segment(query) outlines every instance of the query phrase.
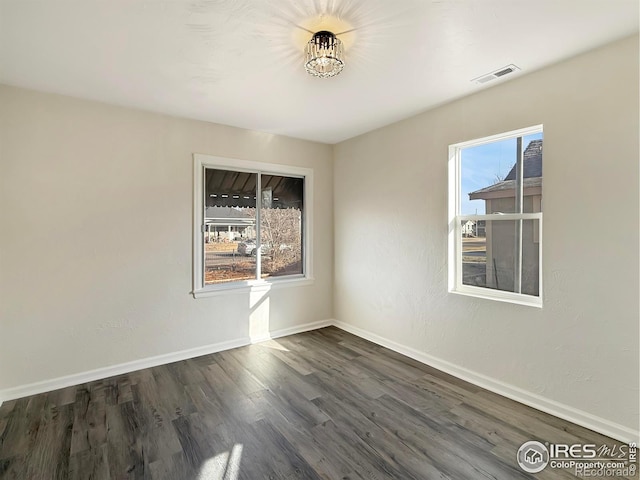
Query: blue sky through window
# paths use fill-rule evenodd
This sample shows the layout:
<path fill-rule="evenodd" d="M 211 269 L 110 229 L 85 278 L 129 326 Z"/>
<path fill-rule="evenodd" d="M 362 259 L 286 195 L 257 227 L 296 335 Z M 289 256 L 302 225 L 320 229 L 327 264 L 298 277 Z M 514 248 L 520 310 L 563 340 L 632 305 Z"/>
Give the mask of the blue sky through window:
<path fill-rule="evenodd" d="M 463 149 L 461 153 L 461 208 L 460 215 L 485 214 L 485 200 L 469 200 L 469 193 L 486 187 L 496 183 L 507 175 L 516 162 L 516 137 L 504 140 Z M 523 148 L 526 148 L 530 141 L 543 138 L 542 132 L 523 137 Z"/>

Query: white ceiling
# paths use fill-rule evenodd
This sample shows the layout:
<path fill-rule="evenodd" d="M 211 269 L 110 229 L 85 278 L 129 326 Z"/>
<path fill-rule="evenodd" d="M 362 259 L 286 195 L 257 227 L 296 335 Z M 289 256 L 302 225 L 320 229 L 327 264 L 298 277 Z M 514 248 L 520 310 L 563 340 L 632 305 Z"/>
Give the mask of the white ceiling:
<path fill-rule="evenodd" d="M 15 85 L 240 127 L 330 143 L 335 143 L 412 115 L 439 104 L 510 79 L 638 31 L 639 0 L 169 0 L 0 0 L 0 83 Z M 341 37 L 346 47 L 346 67 L 339 76 L 323 80 L 308 75 L 303 68 L 303 46 L 312 34 L 297 26 L 313 31 L 328 29 L 338 31 L 355 29 Z M 469 81 L 513 62 L 523 70 L 482 86 Z"/>

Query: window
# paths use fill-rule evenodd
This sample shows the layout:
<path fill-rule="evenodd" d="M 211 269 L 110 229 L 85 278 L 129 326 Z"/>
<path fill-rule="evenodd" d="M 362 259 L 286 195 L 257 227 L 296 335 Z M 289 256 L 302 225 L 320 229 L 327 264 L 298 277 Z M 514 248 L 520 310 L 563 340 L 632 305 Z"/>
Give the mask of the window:
<path fill-rule="evenodd" d="M 474 296 L 542 307 L 542 166 L 543 140 L 542 125 L 449 146 L 449 291 Z"/>
<path fill-rule="evenodd" d="M 312 171 L 308 169 L 228 159 L 194 154 L 194 197 L 194 297 L 237 288 L 244 288 L 278 281 L 297 281 L 310 279 L 309 225 Z"/>

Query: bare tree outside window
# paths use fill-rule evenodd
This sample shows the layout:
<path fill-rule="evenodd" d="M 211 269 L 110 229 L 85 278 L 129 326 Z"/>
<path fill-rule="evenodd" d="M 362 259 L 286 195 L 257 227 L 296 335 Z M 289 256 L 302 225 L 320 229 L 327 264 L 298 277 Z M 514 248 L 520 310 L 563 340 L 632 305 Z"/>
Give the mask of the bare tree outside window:
<path fill-rule="evenodd" d="M 265 254 L 265 258 L 262 264 L 262 273 L 270 276 L 277 276 L 303 274 L 303 241 L 302 222 L 304 202 L 303 187 L 305 181 L 301 178 L 262 175 L 262 206 L 260 218 L 261 234 L 261 242 L 264 246 L 262 250 Z"/>
<path fill-rule="evenodd" d="M 261 221 L 262 243 L 267 246 L 265 258 L 262 265 L 263 274 L 274 276 L 297 274 L 302 274 L 302 242 L 301 227 L 302 211 L 293 208 L 283 209 L 269 208 L 262 210 Z"/>

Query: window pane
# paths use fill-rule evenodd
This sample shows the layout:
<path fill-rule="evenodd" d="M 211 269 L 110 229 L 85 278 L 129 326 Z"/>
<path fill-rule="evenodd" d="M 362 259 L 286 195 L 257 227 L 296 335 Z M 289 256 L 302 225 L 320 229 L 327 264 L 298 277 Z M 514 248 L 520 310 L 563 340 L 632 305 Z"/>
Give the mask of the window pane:
<path fill-rule="evenodd" d="M 205 221 L 204 234 L 204 285 L 244 280 L 251 280 L 256 278 L 255 240 L 256 236 L 256 189 L 257 177 L 255 173 L 238 172 L 206 168 L 205 173 L 205 210 L 204 215 Z"/>
<path fill-rule="evenodd" d="M 486 245 L 485 228 L 479 236 L 468 236 L 463 233 L 462 240 L 462 283 L 466 285 L 482 287 L 487 287 L 486 270 Z"/>
<path fill-rule="evenodd" d="M 460 215 L 501 213 L 528 213 L 541 211 L 542 177 L 542 133 L 522 137 L 523 159 L 523 211 L 519 212 L 516 204 L 517 188 L 517 137 L 505 140 L 463 149 L 461 153 L 461 182 Z"/>
<path fill-rule="evenodd" d="M 522 220 L 522 237 L 520 237 L 520 220 L 490 220 L 485 222 L 483 235 L 462 238 L 462 269 L 464 285 L 484 287 L 503 291 L 514 292 L 537 296 L 539 295 L 539 259 L 540 249 L 538 220 Z M 520 238 L 522 238 L 522 256 L 520 259 Z"/>
<path fill-rule="evenodd" d="M 261 175 L 261 182 L 262 193 L 261 200 L 261 229 L 260 234 L 262 263 L 261 268 L 263 277 L 303 274 L 303 260 L 302 222 L 304 211 L 304 178 L 299 178 L 271 175 Z"/>
<path fill-rule="evenodd" d="M 461 183 L 460 214 L 465 215 L 492 213 L 516 213 L 516 194 L 515 169 L 517 157 L 516 137 L 507 140 L 466 148 L 461 151 Z"/>
<path fill-rule="evenodd" d="M 518 243 L 519 233 L 517 229 L 519 221 L 486 221 L 486 287 L 493 288 L 499 290 L 512 292 L 516 291 L 515 287 L 516 259 L 518 248 Z"/>
<path fill-rule="evenodd" d="M 539 288 L 540 278 L 539 274 L 540 260 L 540 237 L 539 220 L 523 220 L 522 245 L 522 274 L 521 293 L 536 296 L 540 296 Z"/>
<path fill-rule="evenodd" d="M 542 133 L 523 137 L 523 145 L 524 151 L 523 166 L 524 170 L 523 175 L 523 213 L 537 213 L 542 211 L 543 153 L 543 144 Z"/>

